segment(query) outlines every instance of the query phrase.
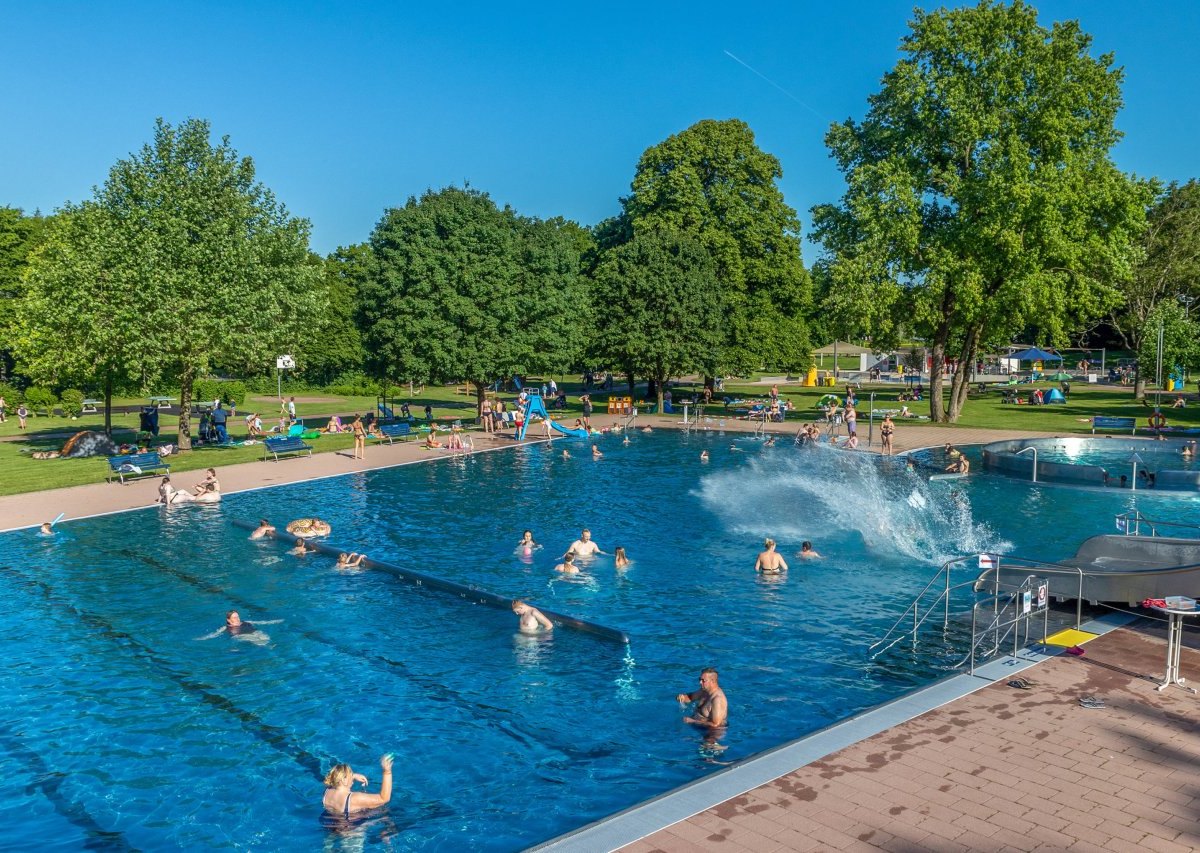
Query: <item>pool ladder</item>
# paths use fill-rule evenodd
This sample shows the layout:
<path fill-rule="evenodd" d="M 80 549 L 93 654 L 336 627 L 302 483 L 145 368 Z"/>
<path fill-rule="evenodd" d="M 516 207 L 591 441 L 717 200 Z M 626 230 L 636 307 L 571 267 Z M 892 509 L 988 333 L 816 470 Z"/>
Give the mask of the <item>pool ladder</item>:
<path fill-rule="evenodd" d="M 1039 617 L 1043 620 L 1042 642 L 1047 636 L 1049 607 L 1023 612 L 1023 596 L 1042 584 L 1048 584 L 1047 574 L 1078 573 L 1079 594 L 1076 600 L 1075 629 L 1082 622 L 1083 574 L 1082 569 L 1017 557 L 994 555 L 995 567 L 980 571 L 979 554 L 946 561 L 880 640 L 868 646 L 873 660 L 907 638 L 915 652 L 923 629 L 928 632 L 936 626 L 936 614 L 940 615 L 942 639 L 948 639 L 951 626 L 951 603 L 956 594 L 969 587 L 984 594 L 972 602 L 970 613 L 971 633 L 969 649 L 955 668 L 967 666 L 973 675 L 978 658 L 986 659 L 995 655 L 1012 640 L 1014 658 L 1022 640 L 1027 644 L 1032 620 Z M 1011 571 L 1014 566 L 1028 569 L 1028 573 L 1018 585 L 1004 584 L 999 580 L 1001 559 Z M 954 581 L 955 570 L 965 567 L 972 571 L 966 580 Z M 963 609 L 954 615 L 966 617 Z"/>

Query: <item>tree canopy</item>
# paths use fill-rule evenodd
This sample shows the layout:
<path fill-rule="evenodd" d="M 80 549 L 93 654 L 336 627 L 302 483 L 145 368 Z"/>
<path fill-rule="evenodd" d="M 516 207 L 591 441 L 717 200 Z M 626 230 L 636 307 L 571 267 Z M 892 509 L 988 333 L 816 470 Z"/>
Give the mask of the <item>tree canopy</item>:
<path fill-rule="evenodd" d="M 594 276 L 593 300 L 595 307 L 597 353 L 610 364 L 621 367 L 626 373 L 648 376 L 656 383 L 660 411 L 665 380 L 694 370 L 712 375 L 724 335 L 722 295 L 711 256 L 699 242 L 688 236 L 666 230 L 644 229 L 630 241 L 606 252 Z"/>
<path fill-rule="evenodd" d="M 226 137 L 213 146 L 208 122 L 190 119 L 174 127 L 159 119 L 152 141 L 128 158 L 117 162 L 91 201 L 63 207 L 64 222 L 34 257 L 28 276 L 28 297 L 22 304 L 19 350 L 34 375 L 55 379 L 65 371 L 81 376 L 93 363 L 110 394 L 112 380 L 135 381 L 144 388 L 175 381 L 181 386 L 180 447 L 190 447 L 189 411 L 192 383 L 215 365 L 257 369 L 282 349 L 291 349 L 327 306 L 318 284 L 321 270 L 309 261 L 307 221 L 293 217 L 256 178 L 252 160 L 238 156 Z"/>
<path fill-rule="evenodd" d="M 10 207 L 0 207 L 0 381 L 7 381 L 14 364 L 11 347 L 17 333 L 16 320 L 18 303 L 24 293 L 23 279 L 33 250 L 45 230 L 48 219 L 37 214 L 27 215 L 20 210 Z"/>
<path fill-rule="evenodd" d="M 1190 308 L 1200 295 L 1200 184 L 1193 180 L 1181 185 L 1173 182 L 1156 197 L 1147 215 L 1147 225 L 1140 242 L 1140 249 L 1131 274 L 1119 282 L 1123 300 L 1111 311 L 1110 320 L 1126 347 L 1139 354 L 1138 397 L 1144 393 L 1144 376 L 1153 376 L 1156 367 L 1158 327 L 1161 321 L 1175 331 L 1164 336 L 1166 340 L 1175 341 L 1197 333 L 1195 325 L 1188 333 L 1186 321 L 1190 319 L 1190 310 L 1176 311 L 1167 307 L 1181 301 Z M 1194 366 L 1185 349 L 1172 348 L 1170 359 L 1182 359 L 1183 365 Z"/>
<path fill-rule="evenodd" d="M 387 211 L 370 238 L 371 259 L 363 262 L 359 298 L 369 370 L 380 379 L 437 382 L 466 380 L 474 383 L 480 403 L 486 387 L 497 379 L 533 372 L 564 371 L 578 360 L 586 330 L 579 321 L 585 314 L 585 293 L 578 276 L 580 237 L 567 223 L 521 217 L 509 208 L 499 209 L 486 194 L 472 189 L 450 187 L 410 199 L 405 206 Z"/>
<path fill-rule="evenodd" d="M 644 230 L 658 230 L 692 238 L 711 256 L 721 291 L 720 303 L 726 313 L 715 367 L 744 374 L 768 365 L 791 370 L 808 362 L 810 349 L 805 317 L 811 298 L 811 285 L 802 261 L 797 213 L 785 203 L 776 182 L 783 176 L 779 160 L 757 147 L 751 129 L 741 120 L 704 120 L 646 150 L 638 163 L 630 197 L 623 199 L 623 216 L 596 229 L 603 250 L 617 246 Z"/>
<path fill-rule="evenodd" d="M 815 231 L 825 249 L 829 280 L 853 292 L 853 303 L 838 301 L 838 309 L 853 320 L 856 303 L 862 329 L 890 334 L 901 316 L 930 345 L 933 359 L 930 402 L 933 419 L 955 421 L 965 399 L 970 367 L 984 348 L 1006 344 L 1019 332 L 1033 332 L 1041 343 L 1064 343 L 1068 330 L 1110 310 L 1121 299 L 1114 282 L 1128 274 L 1150 187 L 1118 172 L 1108 154 L 1120 136 L 1113 123 L 1121 104 L 1121 73 L 1110 55 L 1091 57 L 1091 38 L 1073 21 L 1056 23 L 1049 31 L 1038 24 L 1036 10 L 1018 0 L 1010 5 L 985 0 L 973 8 L 916 12 L 898 64 L 884 76 L 880 90 L 869 98 L 866 119 L 833 125 L 825 140 L 846 177 L 847 190 L 840 204 L 814 207 Z M 943 408 L 942 387 L 948 358 L 964 368 L 955 372 L 948 410 Z"/>

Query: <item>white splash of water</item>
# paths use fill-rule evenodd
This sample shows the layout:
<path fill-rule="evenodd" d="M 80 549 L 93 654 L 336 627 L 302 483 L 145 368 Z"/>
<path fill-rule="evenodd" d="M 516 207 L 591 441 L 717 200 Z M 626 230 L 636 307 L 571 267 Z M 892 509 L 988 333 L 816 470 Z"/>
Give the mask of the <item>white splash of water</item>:
<path fill-rule="evenodd" d="M 873 454 L 834 450 L 822 447 L 748 458 L 745 465 L 703 477 L 699 490 L 702 501 L 733 532 L 796 542 L 805 539 L 828 541 L 833 534 L 856 535 L 868 551 L 881 555 L 900 555 L 935 565 L 966 554 L 1004 552 L 1010 549 L 986 524 L 975 521 L 967 490 L 959 481 L 932 484 L 908 469 L 900 458 L 885 460 Z"/>

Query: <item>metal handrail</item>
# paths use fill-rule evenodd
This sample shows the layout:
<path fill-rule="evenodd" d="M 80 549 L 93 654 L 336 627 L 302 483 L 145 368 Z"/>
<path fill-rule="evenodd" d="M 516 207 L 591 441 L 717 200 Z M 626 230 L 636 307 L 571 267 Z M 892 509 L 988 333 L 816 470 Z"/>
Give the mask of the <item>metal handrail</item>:
<path fill-rule="evenodd" d="M 1032 482 L 1037 483 L 1037 461 L 1038 449 L 1034 446 L 1028 446 L 1014 453 L 1013 456 L 1017 456 L 1027 451 L 1032 451 L 1033 457 Z"/>
<path fill-rule="evenodd" d="M 1115 520 L 1117 528 L 1126 536 L 1141 536 L 1141 524 L 1147 524 L 1150 530 L 1149 536 L 1158 537 L 1158 527 L 1185 529 L 1189 530 L 1200 531 L 1200 524 L 1164 521 L 1149 519 L 1136 510 L 1116 515 Z"/>
<path fill-rule="evenodd" d="M 1084 573 L 1082 568 L 1012 556 L 996 557 L 996 566 L 968 580 L 955 584 L 951 584 L 951 572 L 955 567 L 968 561 L 977 560 L 979 555 L 970 555 L 945 562 L 888 630 L 882 638 L 869 646 L 869 651 L 882 647 L 871 656 L 875 658 L 909 635 L 915 640 L 918 631 L 941 603 L 943 611 L 943 627 L 948 626 L 951 594 L 965 586 L 977 588 L 981 577 L 993 573 L 992 594 L 994 614 L 999 614 L 999 598 L 1002 586 L 1000 581 L 1001 561 L 1046 573 L 1061 574 L 1074 573 L 1078 579 L 1076 618 L 1075 626 L 1077 630 L 1082 622 L 1083 584 Z M 944 578 L 944 582 L 937 596 L 927 609 L 924 616 L 920 615 L 921 602 L 939 580 Z M 907 622 L 911 613 L 912 627 L 896 635 L 901 624 Z"/>

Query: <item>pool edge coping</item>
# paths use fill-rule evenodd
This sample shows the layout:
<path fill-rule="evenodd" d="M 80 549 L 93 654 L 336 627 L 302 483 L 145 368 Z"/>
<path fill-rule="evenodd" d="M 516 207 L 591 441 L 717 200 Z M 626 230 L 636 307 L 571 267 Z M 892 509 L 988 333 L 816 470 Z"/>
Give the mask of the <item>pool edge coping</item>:
<path fill-rule="evenodd" d="M 823 758 L 1037 665 L 1064 653 L 1065 649 L 1050 654 L 1039 650 L 1040 643 L 1022 649 L 1017 658 L 1010 655 L 977 667 L 974 675 L 961 673 L 939 680 L 796 739 L 755 754 L 726 769 L 709 774 L 576 829 L 526 848 L 526 853 L 608 853 L 658 832 Z M 1081 625 L 1079 629 L 1102 636 L 1139 619 L 1136 614 L 1108 613 Z"/>

